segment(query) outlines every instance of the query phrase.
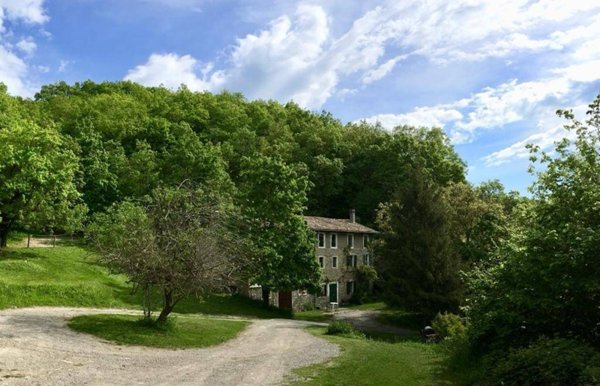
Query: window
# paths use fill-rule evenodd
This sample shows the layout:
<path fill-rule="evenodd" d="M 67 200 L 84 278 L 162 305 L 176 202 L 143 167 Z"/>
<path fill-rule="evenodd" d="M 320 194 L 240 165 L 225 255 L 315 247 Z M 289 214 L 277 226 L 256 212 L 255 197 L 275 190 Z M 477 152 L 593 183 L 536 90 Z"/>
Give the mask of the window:
<path fill-rule="evenodd" d="M 336 249 L 337 247 L 337 234 L 333 233 L 332 233 L 330 237 L 331 237 L 330 244 L 331 248 Z"/>
<path fill-rule="evenodd" d="M 324 266 L 324 258 L 323 256 L 319 256 L 318 258 L 320 267 L 323 268 Z"/>
<path fill-rule="evenodd" d="M 318 247 L 321 248 L 325 248 L 325 234 L 323 233 L 318 233 Z"/>
<path fill-rule="evenodd" d="M 369 236 L 365 234 L 364 236 L 363 234 L 363 248 L 366 248 L 368 244 L 369 238 Z"/>
<path fill-rule="evenodd" d="M 337 257 L 335 256 L 333 257 L 332 258 L 332 266 L 333 268 L 337 268 Z"/>
<path fill-rule="evenodd" d="M 350 267 L 356 267 L 357 265 L 357 255 L 349 255 L 347 258 L 347 266 Z"/>
<path fill-rule="evenodd" d="M 348 234 L 347 237 L 347 244 L 350 249 L 354 248 L 354 235 L 352 234 Z"/>
<path fill-rule="evenodd" d="M 364 256 L 363 254 L 363 264 L 366 265 L 371 265 L 370 259 L 370 255 L 369 254 L 365 254 Z"/>
<path fill-rule="evenodd" d="M 351 295 L 354 291 L 354 281 L 348 281 L 346 284 L 346 291 L 347 295 Z"/>

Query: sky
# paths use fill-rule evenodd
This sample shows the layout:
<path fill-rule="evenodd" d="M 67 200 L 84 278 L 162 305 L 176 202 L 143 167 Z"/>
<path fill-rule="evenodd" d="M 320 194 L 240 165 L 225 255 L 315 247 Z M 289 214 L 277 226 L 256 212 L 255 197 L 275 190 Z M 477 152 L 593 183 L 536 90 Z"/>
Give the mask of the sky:
<path fill-rule="evenodd" d="M 508 188 L 525 193 L 533 178 L 527 173 L 528 153 L 524 145 L 531 143 L 551 151 L 553 142 L 567 135 L 555 113 L 558 108 L 570 108 L 583 120 L 587 106 L 600 92 L 600 1 L 596 0 L 400 0 L 325 0 L 321 1 L 217 0 L 0 0 L 0 82 L 7 84 L 9 93 L 31 98 L 42 85 L 64 80 L 70 83 L 87 80 L 102 81 L 130 80 L 146 85 L 162 85 L 175 89 L 183 83 L 193 90 L 242 92 L 248 99 L 273 99 L 283 102 L 292 100 L 309 110 L 330 112 L 344 123 L 364 120 L 382 125 L 389 130 L 402 124 L 443 128 L 468 166 L 468 179 L 475 184 L 497 178 Z"/>

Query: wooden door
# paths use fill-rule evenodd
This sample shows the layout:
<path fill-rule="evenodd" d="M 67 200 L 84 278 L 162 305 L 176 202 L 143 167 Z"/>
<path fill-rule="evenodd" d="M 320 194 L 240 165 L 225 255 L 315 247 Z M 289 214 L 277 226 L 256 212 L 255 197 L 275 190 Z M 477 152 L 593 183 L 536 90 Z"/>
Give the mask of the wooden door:
<path fill-rule="evenodd" d="M 279 308 L 284 309 L 292 309 L 292 292 L 290 291 L 279 291 L 278 296 L 278 302 Z"/>

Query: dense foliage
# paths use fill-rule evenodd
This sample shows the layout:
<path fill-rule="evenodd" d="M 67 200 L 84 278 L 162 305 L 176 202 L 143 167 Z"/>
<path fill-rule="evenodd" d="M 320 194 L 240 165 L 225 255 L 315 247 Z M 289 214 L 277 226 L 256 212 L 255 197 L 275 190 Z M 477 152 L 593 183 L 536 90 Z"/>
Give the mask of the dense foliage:
<path fill-rule="evenodd" d="M 600 348 L 600 251 L 600 96 L 590 106 L 587 122 L 579 122 L 570 111 L 558 111 L 559 115 L 569 120 L 566 126 L 572 137 L 558 142 L 553 153 L 545 153 L 532 146 L 532 163 L 538 162 L 543 166 L 532 188 L 534 201 L 518 208 L 510 237 L 501 247 L 495 259 L 482 264 L 469 275 L 469 293 L 466 310 L 470 321 L 469 342 L 471 354 L 479 358 L 483 354 L 488 356 L 487 366 L 495 368 L 494 372 L 507 384 L 522 384 L 524 379 L 532 380 L 529 384 L 545 384 L 532 382 L 535 376 L 552 384 L 585 384 L 589 381 L 577 381 L 592 375 L 582 373 L 587 367 L 590 349 L 597 354 Z M 561 362 L 571 356 L 574 362 L 554 368 L 554 364 Z M 592 384 L 600 382 L 600 378 L 596 368 Z M 540 339 L 545 337 L 561 339 L 548 341 Z M 509 348 L 511 353 L 508 357 L 504 354 Z"/>

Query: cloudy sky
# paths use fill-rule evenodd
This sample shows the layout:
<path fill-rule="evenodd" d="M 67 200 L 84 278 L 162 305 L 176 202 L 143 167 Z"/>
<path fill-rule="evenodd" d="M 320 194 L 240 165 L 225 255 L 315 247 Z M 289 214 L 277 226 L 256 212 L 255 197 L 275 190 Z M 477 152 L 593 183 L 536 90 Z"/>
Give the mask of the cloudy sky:
<path fill-rule="evenodd" d="M 582 117 L 587 105 L 600 91 L 600 0 L 464 0 L 442 1 L 328 0 L 317 1 L 217 0 L 0 0 L 0 78 L 14 95 L 32 96 L 42 84 L 63 80 L 72 82 L 90 79 L 97 81 L 126 79 L 149 85 L 164 85 L 175 89 L 183 82 L 192 90 L 241 91 L 249 98 L 292 100 L 309 109 L 329 111 L 344 122 L 366 119 L 390 129 L 399 124 L 443 127 L 469 166 L 469 179 L 475 183 L 497 177 L 509 188 L 524 191 L 528 184 L 526 143 L 534 143 L 546 148 L 565 134 L 553 112 L 558 108 L 571 108 Z"/>

